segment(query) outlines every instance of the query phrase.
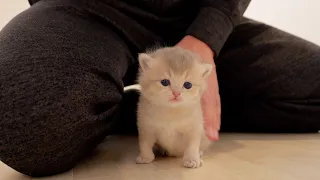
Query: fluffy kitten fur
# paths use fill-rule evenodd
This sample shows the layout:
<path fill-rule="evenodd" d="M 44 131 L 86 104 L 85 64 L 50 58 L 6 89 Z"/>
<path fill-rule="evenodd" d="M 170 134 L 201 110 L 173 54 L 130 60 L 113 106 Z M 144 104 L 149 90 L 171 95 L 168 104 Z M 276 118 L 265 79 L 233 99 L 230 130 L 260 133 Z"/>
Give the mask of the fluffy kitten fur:
<path fill-rule="evenodd" d="M 140 155 L 136 158 L 136 162 L 140 164 L 149 163 L 155 159 L 153 149 L 156 145 L 164 150 L 168 156 L 174 156 L 183 157 L 183 166 L 190 168 L 196 168 L 201 166 L 202 162 L 201 157 L 203 152 L 211 144 L 204 132 L 202 111 L 200 102 L 201 96 L 206 88 L 206 80 L 212 69 L 212 65 L 201 63 L 200 58 L 196 54 L 178 47 L 166 47 L 150 52 L 139 54 L 140 72 L 138 78 L 138 82 L 141 88 L 141 94 L 138 106 L 138 122 Z M 170 85 L 164 87 L 160 82 L 165 79 L 170 80 Z M 183 86 L 186 81 L 192 83 L 192 87 L 188 89 Z M 173 91 L 181 93 L 176 99 L 173 99 Z"/>

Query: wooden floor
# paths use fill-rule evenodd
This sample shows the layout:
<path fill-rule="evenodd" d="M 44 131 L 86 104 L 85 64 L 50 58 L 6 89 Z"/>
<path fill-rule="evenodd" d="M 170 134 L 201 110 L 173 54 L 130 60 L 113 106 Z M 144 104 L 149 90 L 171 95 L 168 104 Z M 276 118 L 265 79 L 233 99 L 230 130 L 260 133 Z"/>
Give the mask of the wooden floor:
<path fill-rule="evenodd" d="M 138 153 L 137 146 L 137 141 L 135 137 L 110 137 L 98 147 L 93 156 L 81 163 L 71 171 L 61 175 L 39 179 L 46 180 L 149 180 L 157 179 L 162 180 L 266 180 L 320 180 L 320 134 L 290 135 L 232 134 L 223 134 L 220 141 L 216 144 L 205 154 L 203 167 L 196 169 L 188 169 L 181 167 L 181 159 L 168 158 L 157 159 L 154 163 L 147 165 L 139 165 L 135 164 L 135 157 Z M 27 180 L 32 178 L 24 176 L 14 171 L 0 162 L 0 180 Z"/>

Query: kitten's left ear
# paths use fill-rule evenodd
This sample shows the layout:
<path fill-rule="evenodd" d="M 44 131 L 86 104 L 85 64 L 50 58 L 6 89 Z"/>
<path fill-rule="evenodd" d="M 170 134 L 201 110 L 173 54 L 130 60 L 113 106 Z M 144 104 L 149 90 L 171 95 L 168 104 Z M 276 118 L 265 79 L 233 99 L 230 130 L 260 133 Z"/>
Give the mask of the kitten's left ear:
<path fill-rule="evenodd" d="M 206 79 L 211 73 L 213 68 L 213 65 L 206 63 L 204 64 L 202 64 L 202 77 Z"/>
<path fill-rule="evenodd" d="M 138 56 L 138 58 L 139 64 L 142 70 L 142 71 L 146 71 L 147 69 L 151 68 L 151 62 L 153 58 L 149 55 L 145 53 L 140 53 Z"/>

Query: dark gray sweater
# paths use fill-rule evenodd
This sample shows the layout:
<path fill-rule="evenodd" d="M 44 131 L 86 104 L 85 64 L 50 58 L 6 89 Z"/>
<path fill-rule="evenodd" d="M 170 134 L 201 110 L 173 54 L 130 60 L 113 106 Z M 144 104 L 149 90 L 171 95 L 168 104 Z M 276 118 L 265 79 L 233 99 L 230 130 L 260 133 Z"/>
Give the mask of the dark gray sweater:
<path fill-rule="evenodd" d="M 192 9 L 192 14 L 196 8 L 196 14 L 190 26 L 186 29 L 185 35 L 191 35 L 199 39 L 208 44 L 215 53 L 218 54 L 234 27 L 238 24 L 241 17 L 245 11 L 251 0 L 121 0 L 132 5 L 142 9 L 148 9 L 149 12 L 161 14 L 161 16 L 167 18 L 166 14 L 172 14 L 172 9 L 176 14 L 181 13 L 187 14 L 188 10 Z M 113 0 L 99 0 L 102 1 L 106 1 L 113 4 L 117 3 L 121 3 L 120 0 L 115 1 Z M 183 10 L 179 11 L 179 6 L 189 6 Z M 33 4 L 40 0 L 29 0 L 30 4 Z M 164 31 L 163 29 L 158 31 Z"/>

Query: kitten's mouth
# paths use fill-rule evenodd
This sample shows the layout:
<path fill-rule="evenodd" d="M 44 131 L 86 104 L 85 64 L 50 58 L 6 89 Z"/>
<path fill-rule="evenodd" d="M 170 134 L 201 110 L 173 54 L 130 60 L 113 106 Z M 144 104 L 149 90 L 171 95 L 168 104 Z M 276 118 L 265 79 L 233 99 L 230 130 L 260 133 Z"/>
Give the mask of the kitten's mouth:
<path fill-rule="evenodd" d="M 177 102 L 181 101 L 181 98 L 177 97 L 174 97 L 168 100 L 171 102 Z"/>

